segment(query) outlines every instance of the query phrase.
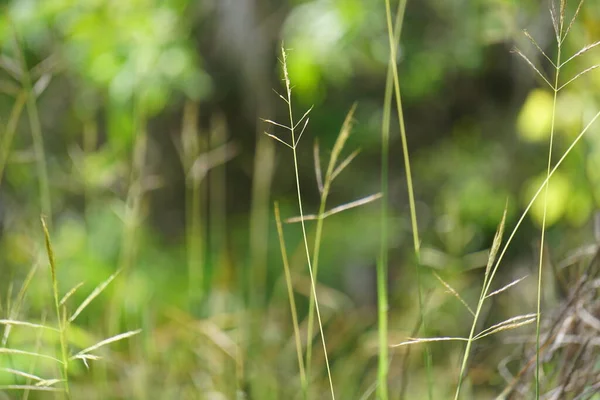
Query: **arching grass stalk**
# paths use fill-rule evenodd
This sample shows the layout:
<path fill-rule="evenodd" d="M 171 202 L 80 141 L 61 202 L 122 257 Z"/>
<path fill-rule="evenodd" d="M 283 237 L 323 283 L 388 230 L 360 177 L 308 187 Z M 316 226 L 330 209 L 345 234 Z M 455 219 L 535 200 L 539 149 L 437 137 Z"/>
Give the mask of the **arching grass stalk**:
<path fill-rule="evenodd" d="M 422 322 L 422 329 L 426 332 L 426 323 L 420 275 L 421 271 L 420 241 L 417 220 L 411 169 L 409 155 L 405 125 L 402 106 L 402 102 L 397 65 L 397 43 L 394 39 L 394 32 L 392 24 L 392 15 L 391 13 L 390 0 L 385 0 L 387 28 L 390 50 L 390 58 L 393 78 L 394 92 L 399 123 L 407 184 L 414 250 L 416 261 L 416 270 L 419 312 L 420 318 Z M 425 343 L 425 349 L 424 354 L 428 385 L 428 393 L 429 399 L 433 399 L 432 389 L 433 385 L 432 368 L 432 359 L 429 346 Z M 406 0 L 400 3 L 400 7 L 405 7 Z"/>
<path fill-rule="evenodd" d="M 597 112 L 584 128 L 573 141 L 556 163 L 531 199 L 527 206 L 521 215 L 501 251 L 496 261 L 493 260 L 493 254 L 490 255 L 490 261 L 494 266 L 489 273 L 486 273 L 480 296 L 471 328 L 471 331 L 466 346 L 459 375 L 459 379 L 455 395 L 455 400 L 458 400 L 462 383 L 466 369 L 470 353 L 470 349 L 475 337 L 475 330 L 484 302 L 487 297 L 494 277 L 505 254 L 513 239 L 532 206 L 546 186 L 547 183 L 584 135 L 600 116 L 600 112 Z"/>
<path fill-rule="evenodd" d="M 279 95 L 287 103 L 289 114 L 289 127 L 270 120 L 264 120 L 272 124 L 289 130 L 291 135 L 291 144 L 271 134 L 267 135 L 292 149 L 298 203 L 303 240 L 308 266 L 311 284 L 311 291 L 314 298 L 315 308 L 324 354 L 328 378 L 332 399 L 335 399 L 333 384 L 323 328 L 316 289 L 316 282 L 313 270 L 306 231 L 299 178 L 298 162 L 296 149 L 300 139 L 309 121 L 308 116 L 310 109 L 301 117 L 299 121 L 294 122 L 291 97 L 292 89 L 287 67 L 287 54 L 282 46 L 282 65 L 286 90 L 286 97 Z M 301 132 L 297 135 L 297 128 L 302 125 Z M 306 379 L 311 380 L 307 370 Z"/>
<path fill-rule="evenodd" d="M 389 144 L 391 109 L 394 79 L 393 74 L 393 66 L 397 61 L 390 56 L 387 74 L 383 109 L 381 154 L 381 188 L 382 194 L 381 217 L 381 241 L 380 254 L 377 266 L 378 327 L 379 350 L 378 369 L 377 396 L 382 400 L 388 400 L 388 374 L 389 370 L 388 343 L 388 320 L 387 315 L 389 306 L 387 288 L 388 266 L 388 251 L 389 215 L 388 204 L 389 200 L 388 185 L 389 155 Z M 406 0 L 401 0 L 397 10 L 393 39 L 394 46 L 398 47 L 406 4 Z"/>

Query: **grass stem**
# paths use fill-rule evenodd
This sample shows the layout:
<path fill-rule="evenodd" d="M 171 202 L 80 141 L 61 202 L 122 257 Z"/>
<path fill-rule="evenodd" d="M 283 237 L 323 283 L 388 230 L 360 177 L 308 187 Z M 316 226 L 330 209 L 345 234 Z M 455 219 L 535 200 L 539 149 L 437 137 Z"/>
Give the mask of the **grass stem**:
<path fill-rule="evenodd" d="M 407 141 L 407 137 L 402 105 L 402 101 L 397 64 L 397 43 L 394 39 L 394 31 L 392 23 L 392 14 L 389 0 L 386 0 L 386 18 L 388 35 L 390 50 L 390 55 L 397 111 L 399 122 L 404 162 L 407 184 L 414 251 L 416 260 L 415 263 L 417 282 L 419 313 L 422 323 L 422 329 L 426 331 L 427 327 L 423 302 L 422 286 L 421 281 L 421 271 L 420 240 L 419 236 L 411 168 Z M 426 368 L 428 387 L 428 398 L 431 400 L 433 396 L 432 358 L 429 346 L 425 344 L 424 361 Z M 406 5 L 406 0 L 402 0 L 400 4 L 403 9 Z"/>

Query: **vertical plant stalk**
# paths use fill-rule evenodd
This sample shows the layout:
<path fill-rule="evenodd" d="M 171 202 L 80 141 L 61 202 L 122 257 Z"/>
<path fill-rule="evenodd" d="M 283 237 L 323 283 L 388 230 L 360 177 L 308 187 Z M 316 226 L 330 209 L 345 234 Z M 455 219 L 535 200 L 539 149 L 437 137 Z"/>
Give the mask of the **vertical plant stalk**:
<path fill-rule="evenodd" d="M 14 39 L 21 67 L 21 85 L 27 94 L 26 107 L 32 136 L 37 172 L 40 197 L 41 213 L 46 216 L 48 225 L 51 226 L 52 214 L 51 199 L 49 185 L 49 181 L 47 169 L 42 130 L 36 103 L 36 97 L 22 47 L 17 34 L 16 28 L 13 25 L 13 31 Z"/>
<path fill-rule="evenodd" d="M 557 97 L 559 88 L 559 79 L 561 64 L 562 36 L 563 32 L 563 17 L 565 4 L 561 1 L 561 13 L 559 33 L 557 40 L 557 56 L 555 64 L 555 78 L 553 90 L 553 99 L 551 124 L 547 162 L 546 178 L 547 180 L 544 189 L 544 201 L 541 231 L 538 272 L 537 295 L 536 324 L 536 357 L 535 380 L 535 399 L 539 400 L 540 396 L 540 335 L 542 288 L 543 260 L 545 241 L 546 222 L 548 198 L 548 190 L 550 182 L 550 174 L 552 166 L 552 153 L 555 130 L 556 112 Z"/>
<path fill-rule="evenodd" d="M 96 120 L 92 117 L 90 117 L 84 121 L 83 132 L 83 160 L 84 166 L 87 162 L 89 156 L 90 158 L 97 146 L 98 140 L 98 126 Z M 93 188 L 84 177 L 83 195 L 84 197 L 84 214 L 86 218 L 86 223 L 89 223 L 89 209 L 92 199 L 92 192 Z M 86 237 L 87 245 L 90 246 L 92 245 Z"/>
<path fill-rule="evenodd" d="M 193 173 L 193 167 L 201 152 L 201 148 L 197 123 L 198 119 L 198 104 L 189 102 L 185 104 L 182 128 L 182 162 L 186 170 L 185 184 L 186 188 L 185 200 L 186 214 L 186 247 L 188 270 L 188 298 L 190 306 L 197 305 L 202 300 L 204 288 L 204 246 L 202 216 L 202 197 L 201 184 L 202 176 Z"/>
<path fill-rule="evenodd" d="M 248 380 L 253 392 L 265 382 L 262 378 L 253 376 L 249 371 L 256 369 L 248 364 L 265 365 L 269 363 L 266 357 L 266 353 L 262 351 L 263 342 L 262 338 L 263 332 L 267 294 L 268 262 L 268 242 L 265 238 L 269 237 L 270 227 L 270 200 L 272 180 L 275 167 L 275 147 L 273 142 L 263 135 L 259 124 L 263 121 L 257 121 L 257 132 L 261 132 L 256 139 L 256 147 L 252 177 L 252 189 L 249 222 L 249 268 L 244 268 L 239 281 L 239 289 L 246 303 L 245 309 L 238 314 L 242 319 L 239 324 L 245 327 L 239 332 L 240 338 L 240 347 L 237 380 L 240 386 L 244 385 L 243 381 Z M 264 115 L 271 110 L 271 101 L 257 82 L 257 115 Z M 264 82 L 262 74 L 258 78 L 258 82 Z M 247 335 L 245 339 L 241 337 Z"/>
<path fill-rule="evenodd" d="M 146 121 L 145 116 L 137 99 L 135 99 L 133 107 L 134 123 L 133 131 L 134 133 L 132 163 L 130 175 L 130 186 L 127 195 L 123 220 L 123 227 L 120 252 L 118 264 L 123 276 L 116 288 L 109 317 L 109 331 L 114 334 L 119 332 L 118 322 L 121 316 L 121 302 L 126 292 L 129 274 L 135 259 L 137 235 L 136 234 L 139 222 L 141 204 L 144 192 L 144 184 L 143 180 L 147 146 L 147 140 Z"/>
<path fill-rule="evenodd" d="M 46 250 L 50 266 L 51 273 L 52 287 L 55 309 L 56 313 L 60 339 L 61 353 L 61 359 L 62 367 L 61 372 L 64 383 L 66 398 L 71 399 L 68 379 L 68 363 L 69 361 L 67 349 L 66 326 L 67 325 L 66 316 L 66 312 L 61 313 L 59 302 L 59 294 L 56 273 L 56 264 L 47 223 L 46 218 L 42 215 L 41 220 L 44 233 Z"/>
<path fill-rule="evenodd" d="M 10 151 L 20 117 L 28 96 L 26 92 L 22 90 L 17 97 L 14 104 L 7 124 L 2 133 L 2 138 L 0 148 L 0 185 L 2 182 L 5 168 L 8 162 Z"/>
<path fill-rule="evenodd" d="M 285 243 L 279 208 L 279 204 L 276 202 L 274 206 L 274 210 L 281 254 L 284 266 L 284 270 L 292 318 L 298 363 L 302 390 L 304 399 L 308 399 L 308 388 L 303 359 L 302 346 L 300 335 L 296 306 L 294 297 L 293 286 Z"/>
<path fill-rule="evenodd" d="M 389 200 L 388 180 L 389 176 L 389 144 L 392 96 L 393 92 L 393 65 L 396 61 L 390 56 L 388 67 L 383 107 L 381 161 L 381 190 L 382 194 L 381 215 L 381 241 L 380 254 L 377 266 L 378 325 L 379 347 L 377 397 L 382 400 L 388 400 L 389 351 L 388 346 L 388 319 L 387 315 L 389 307 L 388 300 L 387 281 L 389 265 L 388 266 Z M 394 46 L 398 45 L 402 29 L 406 0 L 402 0 L 398 6 L 393 37 Z"/>
<path fill-rule="evenodd" d="M 126 203 L 125 222 L 122 254 L 121 255 L 120 266 L 124 273 L 129 272 L 135 257 L 137 235 L 135 234 L 139 221 L 141 204 L 144 192 L 144 169 L 147 150 L 147 142 L 146 119 L 145 114 L 141 111 L 141 106 L 137 101 L 134 105 L 134 144 L 132 165 L 132 169 L 130 179 L 130 188 L 127 195 Z"/>
<path fill-rule="evenodd" d="M 291 84 L 287 67 L 287 55 L 284 48 L 282 48 L 282 61 L 287 97 L 286 101 L 288 105 L 292 146 L 295 177 L 296 183 L 299 212 L 301 220 L 302 234 L 307 259 L 308 267 L 311 283 L 312 296 L 314 297 L 317 320 L 319 325 L 320 333 L 324 354 L 329 383 L 332 399 L 335 399 L 335 395 L 328 356 L 325 338 L 323 330 L 321 315 L 319 308 L 315 277 L 313 271 L 310 254 L 304 218 L 300 185 L 297 153 L 296 149 L 297 145 L 296 138 L 296 133 L 292 109 L 291 92 Z M 307 372 L 307 379 L 310 379 L 310 377 Z"/>
<path fill-rule="evenodd" d="M 422 328 L 425 332 L 427 328 L 423 299 L 420 271 L 421 266 L 420 245 L 413 186 L 406 131 L 403 113 L 402 102 L 397 65 L 397 56 L 396 49 L 397 43 L 394 39 L 394 30 L 392 24 L 392 14 L 389 0 L 385 0 L 387 29 L 390 49 L 390 58 L 393 78 L 395 98 L 400 130 L 404 162 L 407 184 L 414 250 L 416 261 L 415 267 L 416 271 L 419 311 L 420 318 L 422 322 Z M 432 359 L 429 345 L 425 343 L 424 360 L 426 368 L 428 387 L 428 396 L 430 400 L 433 398 L 432 388 L 433 384 L 433 378 L 431 369 Z M 400 3 L 400 7 L 404 8 L 406 4 L 406 0 L 404 0 Z"/>
<path fill-rule="evenodd" d="M 322 240 L 323 225 L 324 221 L 328 196 L 330 192 L 331 186 L 336 174 L 336 169 L 337 161 L 350 134 L 353 116 L 356 108 L 356 104 L 351 108 L 346 117 L 332 151 L 328 165 L 322 190 L 319 209 L 317 216 L 312 262 L 312 270 L 315 283 L 318 281 L 318 272 L 320 251 Z M 307 374 L 310 378 L 310 373 L 312 365 L 312 344 L 314 325 L 314 317 L 316 302 L 316 297 L 310 296 L 309 303 L 307 330 L 306 367 Z M 320 163 L 320 160 L 314 161 Z"/>
<path fill-rule="evenodd" d="M 210 249 L 207 253 L 210 257 L 212 267 L 210 273 L 209 277 L 207 272 L 205 287 L 209 288 L 213 287 L 212 281 L 215 270 L 220 271 L 222 266 L 226 265 L 228 254 L 226 244 L 227 240 L 226 236 L 227 228 L 227 167 L 224 162 L 223 165 L 211 169 L 209 175 L 209 185 L 208 196 L 209 206 L 208 223 L 209 227 L 208 234 Z M 215 148 L 225 145 L 228 139 L 227 128 L 226 122 L 223 116 L 219 115 L 211 119 L 210 145 L 209 148 Z"/>

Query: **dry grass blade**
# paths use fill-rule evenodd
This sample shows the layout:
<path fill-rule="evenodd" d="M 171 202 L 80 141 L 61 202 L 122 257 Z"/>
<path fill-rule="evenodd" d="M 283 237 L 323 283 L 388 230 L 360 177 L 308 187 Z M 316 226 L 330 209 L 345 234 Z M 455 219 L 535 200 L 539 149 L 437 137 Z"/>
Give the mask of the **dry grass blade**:
<path fill-rule="evenodd" d="M 264 134 L 273 139 L 274 139 L 290 148 L 291 149 L 293 149 L 293 146 L 283 140 L 272 134 L 270 134 L 266 132 L 264 132 Z"/>
<path fill-rule="evenodd" d="M 116 335 L 101 341 L 92 346 L 89 347 L 79 352 L 75 355 L 71 357 L 71 359 L 82 358 L 82 356 L 87 356 L 87 352 L 88 353 L 108 344 L 116 342 L 130 337 L 138 334 L 143 330 L 139 329 L 138 330 L 130 331 Z"/>
<path fill-rule="evenodd" d="M 484 297 L 486 298 L 486 299 L 498 294 L 499 294 L 505 291 L 511 287 L 519 283 L 523 280 L 527 278 L 529 276 L 525 276 L 523 277 L 518 279 L 493 292 Z"/>
<path fill-rule="evenodd" d="M 600 333 L 600 320 L 597 318 L 584 307 L 580 305 L 577 309 L 577 314 L 584 323 L 594 329 Z"/>
<path fill-rule="evenodd" d="M 600 45 L 600 40 L 596 42 L 585 46 L 576 53 L 561 64 L 560 63 L 560 67 L 562 67 L 575 58 L 583 54 L 599 45 Z"/>
<path fill-rule="evenodd" d="M 78 284 L 66 293 L 60 301 L 59 304 L 59 306 L 63 306 L 70 297 L 82 286 L 83 286 L 84 282 L 81 282 Z"/>
<path fill-rule="evenodd" d="M 0 354 L 5 354 L 24 355 L 43 358 L 51 360 L 56 362 L 60 364 L 64 363 L 60 360 L 54 357 L 47 355 L 35 352 L 31 352 L 22 350 L 15 349 L 2 347 L 1 349 L 0 347 Z"/>
<path fill-rule="evenodd" d="M 468 341 L 468 339 L 467 338 L 459 337 L 439 337 L 435 338 L 420 338 L 414 339 L 396 344 L 390 345 L 390 347 L 398 347 L 415 344 L 434 342 L 451 341 Z"/>
<path fill-rule="evenodd" d="M 353 161 L 360 152 L 360 149 L 357 149 L 353 152 L 345 159 L 340 164 L 333 172 L 331 178 L 332 181 Z"/>
<path fill-rule="evenodd" d="M 280 214 L 279 204 L 276 201 L 274 208 L 277 230 L 284 268 L 286 284 L 288 292 L 288 296 L 292 317 L 297 356 L 299 367 L 301 383 L 303 390 L 306 390 L 306 376 L 304 368 L 304 360 L 297 314 L 293 290 L 293 284 L 290 271 L 288 257 L 287 253 Z"/>
<path fill-rule="evenodd" d="M 315 139 L 314 145 L 313 148 L 313 154 L 315 171 L 317 184 L 318 185 L 319 193 L 322 194 L 324 189 L 323 185 L 322 174 L 321 164 L 320 157 L 320 152 L 318 139 Z"/>
<path fill-rule="evenodd" d="M 544 81 L 548 86 L 554 90 L 555 89 L 554 87 L 548 80 L 539 70 L 518 48 L 513 48 L 512 52 L 517 54 L 525 60 L 529 65 Z"/>
<path fill-rule="evenodd" d="M 38 387 L 49 387 L 63 381 L 60 379 L 45 379 L 47 380 L 42 380 L 36 383 L 35 386 Z"/>
<path fill-rule="evenodd" d="M 220 349 L 232 359 L 236 362 L 236 352 L 238 351 L 236 342 L 225 332 L 216 324 L 210 320 L 206 320 L 199 323 L 198 326 L 200 332 L 209 339 Z"/>
<path fill-rule="evenodd" d="M 445 286 L 447 290 L 463 304 L 471 314 L 471 315 L 475 316 L 475 314 L 471 307 L 467 304 L 465 300 L 460 296 L 458 292 L 454 289 L 446 282 L 434 271 L 432 271 L 433 275 Z"/>
<path fill-rule="evenodd" d="M 560 389 L 556 395 L 552 399 L 559 399 L 564 398 L 565 391 L 567 387 L 569 387 L 575 371 L 579 365 L 580 360 L 582 356 L 586 351 L 590 343 L 589 337 L 579 348 L 578 352 L 577 352 L 563 382 L 560 386 Z"/>
<path fill-rule="evenodd" d="M 62 381 L 61 379 L 45 379 L 33 374 L 17 370 L 10 368 L 2 368 L 1 370 L 11 374 L 23 377 L 32 380 L 36 381 L 35 385 L 31 386 L 27 385 L 27 389 L 45 387 L 49 387 L 58 383 Z"/>
<path fill-rule="evenodd" d="M 567 36 L 570 31 L 572 26 L 573 26 L 574 22 L 576 19 L 585 0 L 581 0 L 579 3 L 577 8 L 564 34 L 563 39 L 564 40 Z"/>
<path fill-rule="evenodd" d="M 50 83 L 50 82 L 52 78 L 52 74 L 48 73 L 43 75 L 42 75 L 35 83 L 32 88 L 32 91 L 36 97 L 38 97 L 43 93 Z"/>
<path fill-rule="evenodd" d="M 532 43 L 538 50 L 551 64 L 556 69 L 556 65 L 552 59 L 545 53 L 532 36 L 531 36 L 527 30 L 522 31 L 524 34 Z"/>
<path fill-rule="evenodd" d="M 600 64 L 599 64 L 589 67 L 578 74 L 574 77 L 558 88 L 558 92 L 559 91 L 577 79 L 583 75 L 599 67 L 600 67 Z"/>
<path fill-rule="evenodd" d="M 321 215 L 321 219 L 324 219 L 330 216 L 341 212 L 350 209 L 355 208 L 359 206 L 367 204 L 379 199 L 383 196 L 380 192 L 355 201 L 341 205 L 330 210 L 326 212 Z M 313 214 L 309 214 L 302 217 L 298 216 L 289 218 L 284 221 L 287 223 L 295 223 L 305 221 L 314 220 L 318 220 L 320 216 Z"/>
<path fill-rule="evenodd" d="M 102 359 L 102 357 L 96 355 L 90 354 L 78 354 L 74 356 L 73 355 L 72 359 L 79 359 L 83 361 L 87 368 L 88 367 L 89 368 L 87 364 L 87 360 L 91 360 L 96 361 Z"/>
<path fill-rule="evenodd" d="M 228 142 L 218 147 L 201 154 L 195 158 L 187 174 L 196 182 L 198 182 L 204 178 L 210 170 L 231 160 L 237 155 L 239 150 L 236 144 L 232 142 Z"/>
<path fill-rule="evenodd" d="M 494 237 L 487 264 L 484 279 L 484 288 L 488 281 L 490 271 L 496 259 L 497 254 L 501 244 L 505 226 L 508 203 L 506 203 L 504 210 L 503 215 Z"/>
<path fill-rule="evenodd" d="M 284 125 L 275 121 L 268 119 L 261 119 L 262 121 L 273 125 L 276 126 L 283 128 L 289 131 L 293 130 L 292 129 L 286 125 Z"/>
<path fill-rule="evenodd" d="M 53 330 L 58 332 L 59 330 L 55 328 L 48 326 L 40 324 L 33 323 L 25 321 L 21 321 L 9 319 L 0 319 L 0 325 L 15 326 L 24 326 L 32 328 L 36 328 Z"/>
<path fill-rule="evenodd" d="M 45 391 L 60 392 L 64 391 L 63 389 L 46 386 L 26 385 L 3 385 L 5 386 L 0 386 L 0 391 L 5 390 L 24 390 Z"/>
<path fill-rule="evenodd" d="M 100 294 L 101 294 L 104 289 L 111 283 L 120 272 L 120 269 L 114 273 L 106 280 L 95 288 L 90 294 L 81 304 L 76 310 L 73 315 L 69 318 L 69 322 L 73 322 L 82 311 Z"/>
<path fill-rule="evenodd" d="M 10 368 L 2 368 L 1 370 L 8 373 L 31 379 L 38 381 L 44 381 L 44 379 L 35 375 L 21 371 Z"/>
<path fill-rule="evenodd" d="M 536 313 L 531 313 L 510 318 L 492 326 L 485 329 L 475 336 L 474 336 L 473 340 L 477 340 L 482 338 L 504 330 L 513 329 L 536 321 Z"/>

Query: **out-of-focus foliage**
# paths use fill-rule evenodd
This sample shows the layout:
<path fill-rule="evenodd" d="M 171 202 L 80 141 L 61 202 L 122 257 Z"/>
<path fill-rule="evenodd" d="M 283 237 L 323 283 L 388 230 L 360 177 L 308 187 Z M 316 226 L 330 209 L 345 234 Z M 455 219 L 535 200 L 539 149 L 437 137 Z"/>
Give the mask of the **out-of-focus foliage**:
<path fill-rule="evenodd" d="M 109 109 L 110 138 L 116 143 L 129 144 L 132 139 L 133 123 L 129 109 L 133 103 L 147 114 L 156 114 L 162 110 L 175 93 L 184 93 L 189 99 L 200 100 L 206 98 L 211 89 L 210 77 L 201 68 L 201 57 L 196 53 L 190 37 L 193 20 L 184 14 L 192 8 L 187 1 L 122 1 L 114 2 L 87 0 L 83 1 L 57 0 L 41 1 L 28 0 L 14 2 L 0 22 L 3 42 L 8 44 L 15 33 L 23 36 L 24 44 L 39 57 L 52 56 L 60 68 L 64 67 L 76 82 L 75 111 L 83 118 L 87 118 L 103 106 L 98 99 L 105 96 Z"/>
<path fill-rule="evenodd" d="M 278 108 L 283 89 L 277 57 L 282 42 L 288 49 L 294 108 L 300 113 L 315 105 L 298 150 L 305 213 L 317 213 L 319 193 L 314 171 L 313 142 L 319 140 L 321 161 L 326 159 L 348 109 L 357 101 L 356 122 L 346 148 L 362 150 L 334 183 L 328 209 L 380 190 L 380 144 L 383 101 L 389 52 L 384 2 L 365 0 L 255 1 L 243 0 L 15 0 L 3 6 L 0 18 L 0 147 L 0 272 L 0 319 L 5 318 L 31 265 L 40 265 L 19 316 L 39 319 L 50 312 L 51 293 L 39 221 L 40 193 L 32 118 L 23 100 L 32 95 L 22 78 L 29 71 L 40 121 L 52 205 L 51 226 L 61 294 L 84 281 L 71 300 L 70 311 L 119 267 L 125 270 L 72 327 L 78 347 L 114 332 L 114 325 L 144 329 L 142 336 L 103 353 L 110 362 L 89 372 L 79 363 L 73 370 L 77 393 L 104 398 L 98 387 L 120 398 L 194 398 L 196 393 L 232 398 L 252 386 L 256 399 L 277 393 L 281 399 L 299 393 L 291 325 L 280 256 L 270 208 L 261 211 L 260 198 L 281 200 L 283 218 L 297 215 L 292 160 L 286 149 L 263 150 L 257 137 L 269 128 L 259 118 L 286 121 L 288 111 Z M 557 52 L 546 2 L 499 0 L 464 1 L 408 0 L 398 59 L 422 240 L 424 267 L 438 271 L 471 305 L 476 302 L 491 240 L 507 203 L 507 230 L 513 227 L 545 177 L 554 92 L 511 48 L 517 45 L 552 83 L 554 69 L 521 32 L 525 27 L 552 59 Z M 377 205 L 371 204 L 326 218 L 324 227 L 319 288 L 336 386 L 342 398 L 357 398 L 370 390 L 375 379 L 374 267 L 379 246 Z M 548 247 L 554 257 L 589 241 L 589 220 L 600 204 L 600 126 L 594 125 L 552 178 L 547 196 Z M 391 127 L 390 342 L 411 336 L 418 317 L 412 250 L 398 121 L 393 115 Z M 553 162 L 557 161 L 599 108 L 600 70 L 591 71 L 565 87 L 557 97 Z M 430 326 L 422 335 L 462 336 L 471 315 L 428 274 L 425 278 Z M 499 273 L 508 280 L 530 274 L 544 209 L 544 196 L 536 200 Z M 298 225 L 285 225 L 300 318 L 304 319 L 311 290 Z M 600 15 L 593 1 L 587 0 L 564 45 L 563 60 L 600 38 Z M 439 375 L 435 398 L 445 398 L 452 390 L 462 348 L 446 343 L 431 346 Z M 498 344 L 499 351 L 473 367 L 473 398 L 488 398 L 504 385 L 494 364 L 505 348 Z M 501 318 L 527 306 L 532 292 L 530 278 L 514 288 L 516 295 L 500 298 L 490 318 Z M 600 61 L 600 45 L 560 68 L 562 84 Z M 411 355 L 407 398 L 425 398 L 420 349 Z M 315 352 L 315 398 L 322 398 L 325 389 L 323 355 Z M 400 349 L 391 363 L 391 389 L 396 392 L 405 372 Z M 199 266 L 206 274 L 201 288 L 189 288 L 190 270 Z M 258 182 L 272 177 L 271 193 L 257 193 Z M 255 286 L 254 262 L 265 268 L 264 281 Z M 264 81 L 246 82 L 250 69 L 259 68 Z M 269 227 L 258 240 L 249 233 L 253 226 Z M 31 344 L 35 339 L 23 333 L 13 344 Z M 252 304 L 243 289 L 262 290 Z M 0 384 L 14 384 L 13 377 L 0 374 Z M 15 367 L 29 367 L 26 359 L 14 358 Z M 568 1 L 568 16 L 573 14 L 578 2 Z M 52 350 L 58 339 L 49 336 L 45 344 Z M 14 132 L 9 129 L 12 113 L 17 113 Z M 252 327 L 261 333 L 260 340 L 247 333 Z M 252 43 L 241 51 L 230 43 Z M 43 363 L 39 373 L 56 373 Z M 314 234 L 314 223 L 307 223 L 309 238 Z M 241 31 L 226 29 L 225 20 Z M 265 176 L 252 176 L 266 166 Z M 265 259 L 255 256 L 265 248 Z"/>

